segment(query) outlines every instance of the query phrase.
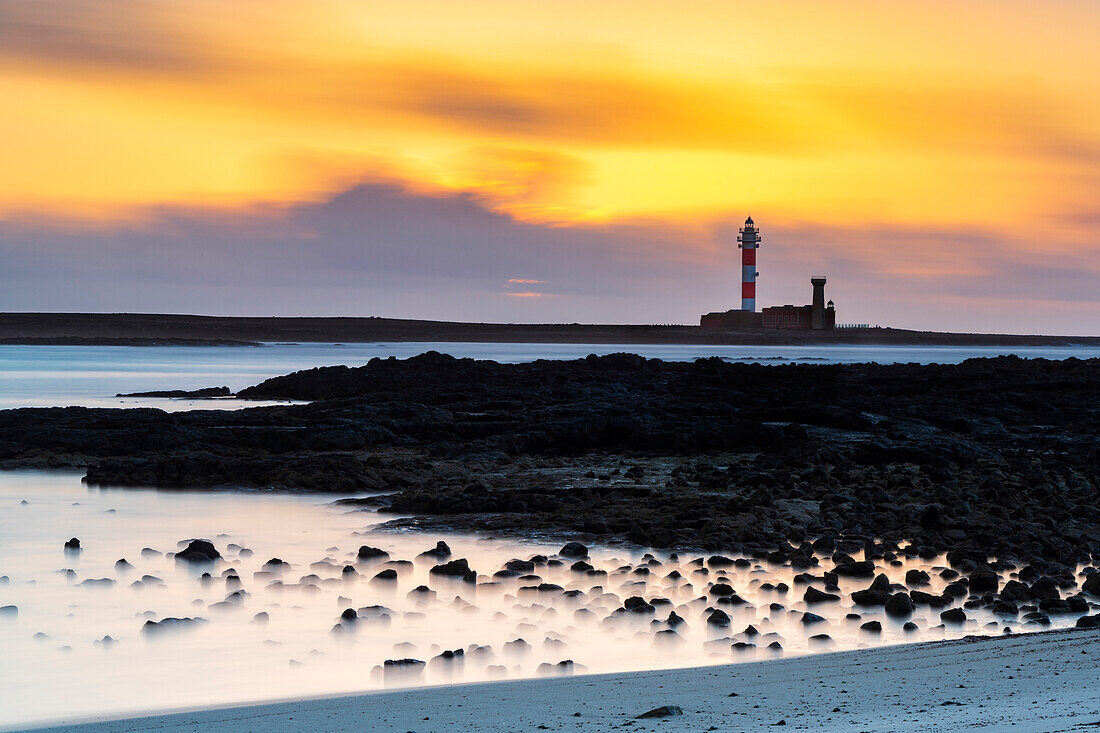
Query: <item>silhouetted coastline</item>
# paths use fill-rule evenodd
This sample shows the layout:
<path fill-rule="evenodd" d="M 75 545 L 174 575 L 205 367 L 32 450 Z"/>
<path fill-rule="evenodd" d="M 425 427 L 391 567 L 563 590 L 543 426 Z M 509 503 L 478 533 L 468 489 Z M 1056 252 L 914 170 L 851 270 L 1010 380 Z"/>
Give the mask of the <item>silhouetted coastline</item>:
<path fill-rule="evenodd" d="M 335 343 L 370 342 L 448 342 L 775 345 L 829 344 L 840 345 L 1047 346 L 1100 345 L 1100 336 L 1074 336 L 949 333 L 886 328 L 839 329 L 835 331 L 816 331 L 756 329 L 728 330 L 682 325 L 639 325 L 474 323 L 367 317 L 245 317 L 157 314 L 29 313 L 0 313 L 0 344 L 115 345 L 257 345 L 263 342 Z"/>
<path fill-rule="evenodd" d="M 764 365 L 728 363 L 716 358 L 682 364 L 622 354 L 576 360 L 505 364 L 428 353 L 408 360 L 376 359 L 360 368 L 327 367 L 270 379 L 238 394 L 242 398 L 308 400 L 312 403 L 221 412 L 61 408 L 0 411 L 0 468 L 85 468 L 88 484 L 162 488 L 216 487 L 328 492 L 392 492 L 366 501 L 400 514 L 423 516 L 417 526 L 555 534 L 662 547 L 734 551 L 762 557 L 799 555 L 799 544 L 827 537 L 865 544 L 872 552 L 903 543 L 914 552 L 953 551 L 965 557 L 1012 557 L 1043 565 L 1052 575 L 1100 557 L 1097 448 L 1100 360 L 972 359 L 957 365 Z"/>

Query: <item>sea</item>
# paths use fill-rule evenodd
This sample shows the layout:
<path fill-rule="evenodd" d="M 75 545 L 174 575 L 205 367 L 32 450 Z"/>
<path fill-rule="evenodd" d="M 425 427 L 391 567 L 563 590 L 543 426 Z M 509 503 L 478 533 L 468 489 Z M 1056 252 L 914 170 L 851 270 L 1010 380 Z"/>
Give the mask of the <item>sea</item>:
<path fill-rule="evenodd" d="M 964 624 L 942 624 L 936 609 L 919 608 L 911 619 L 892 619 L 879 609 L 855 608 L 846 595 L 869 581 L 842 578 L 840 601 L 808 605 L 793 570 L 754 560 L 722 566 L 697 553 L 671 554 L 633 546 L 591 546 L 587 569 L 558 554 L 564 538 L 495 536 L 489 533 L 448 534 L 387 525 L 395 517 L 338 501 L 343 497 L 291 493 L 92 488 L 83 485 L 80 471 L 0 471 L 0 730 L 231 704 L 424 685 L 722 664 L 856 648 L 1048 628 L 971 609 Z M 237 409 L 244 404 L 234 399 L 190 400 L 115 397 L 122 392 L 226 386 L 236 390 L 275 375 L 325 365 L 360 365 L 375 357 L 405 357 L 428 351 L 511 362 L 570 358 L 624 351 L 678 362 L 708 356 L 760 364 L 879 362 L 949 363 L 1010 353 L 1027 358 L 1097 357 L 1098 348 L 803 347 L 399 343 L 395 344 L 272 344 L 255 347 L 0 346 L 0 408 L 72 406 Z M 466 558 L 478 577 L 474 584 L 447 579 L 429 572 L 440 559 L 422 554 L 444 541 L 453 558 Z M 940 592 L 948 581 L 942 556 L 880 567 L 897 584 L 911 568 L 929 572 L 929 592 Z M 172 556 L 194 538 L 210 539 L 223 558 L 211 565 L 191 565 Z M 387 556 L 360 560 L 361 546 L 381 549 Z M 1050 627 L 1071 626 L 1076 618 L 1053 616 Z M 621 610 L 633 596 L 649 602 L 629 612 Z M 735 588 L 737 602 L 718 592 L 716 583 Z M 725 624 L 710 623 L 715 607 L 729 617 Z M 81 540 L 78 552 L 63 546 L 73 537 Z M 823 619 L 807 625 L 807 611 Z M 879 632 L 862 627 L 878 620 Z"/>
<path fill-rule="evenodd" d="M 361 366 L 373 358 L 406 358 L 432 350 L 461 358 L 489 359 L 504 363 L 530 362 L 539 359 L 577 359 L 592 354 L 627 352 L 670 361 L 686 361 L 714 356 L 736 362 L 768 364 L 909 363 L 958 363 L 968 359 L 1014 354 L 1023 358 L 1094 358 L 1100 356 L 1100 346 L 995 347 L 823 345 L 797 346 L 718 346 L 702 345 L 397 342 L 337 344 L 270 343 L 258 346 L 40 346 L 0 345 L 0 408 L 74 406 L 99 407 L 156 407 L 170 411 L 190 409 L 233 409 L 260 404 L 232 399 L 184 400 L 115 397 L 127 393 L 226 386 L 235 391 L 272 377 L 300 370 L 333 365 Z"/>

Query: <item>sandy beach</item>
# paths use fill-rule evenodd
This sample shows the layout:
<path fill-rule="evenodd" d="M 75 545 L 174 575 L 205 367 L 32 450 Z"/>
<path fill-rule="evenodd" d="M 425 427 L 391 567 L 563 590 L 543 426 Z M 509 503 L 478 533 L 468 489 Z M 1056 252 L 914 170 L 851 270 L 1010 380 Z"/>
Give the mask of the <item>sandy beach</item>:
<path fill-rule="evenodd" d="M 743 664 L 647 672 L 433 687 L 345 697 L 303 700 L 58 726 L 40 730 L 92 733 L 155 731 L 486 731 L 577 730 L 746 731 L 785 729 L 828 731 L 912 731 L 980 729 L 988 731 L 1085 731 L 1100 724 L 1100 630 L 1074 630 L 907 645 Z M 636 717 L 662 706 L 678 706 L 683 715 L 649 719 Z"/>

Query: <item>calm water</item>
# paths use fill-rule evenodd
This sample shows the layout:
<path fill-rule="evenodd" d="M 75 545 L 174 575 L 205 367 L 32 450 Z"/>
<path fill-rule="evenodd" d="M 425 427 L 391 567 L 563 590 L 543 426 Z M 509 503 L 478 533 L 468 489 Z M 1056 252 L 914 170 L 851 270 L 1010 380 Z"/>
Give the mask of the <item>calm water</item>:
<path fill-rule="evenodd" d="M 1100 347 L 1051 347 L 1009 348 L 870 346 L 801 346 L 779 347 L 736 346 L 546 344 L 453 343 L 416 343 L 320 344 L 276 344 L 259 347 L 220 347 L 0 346 L 0 409 L 35 406 L 153 406 L 168 410 L 195 409 L 230 409 L 242 406 L 238 400 L 183 400 L 116 398 L 117 393 L 226 386 L 235 391 L 270 377 L 298 370 L 328 365 L 360 366 L 375 357 L 409 357 L 432 349 L 459 357 L 485 358 L 505 362 L 579 358 L 592 353 L 634 352 L 649 357 L 681 361 L 716 355 L 731 360 L 769 364 L 794 362 L 819 363 L 880 362 L 957 363 L 968 358 L 1003 354 L 1060 359 L 1072 356 L 1083 358 L 1100 356 Z"/>
<path fill-rule="evenodd" d="M 804 586 L 793 583 L 793 569 L 761 565 L 704 570 L 696 555 L 645 557 L 641 551 L 612 547 L 591 548 L 591 565 L 607 574 L 590 575 L 570 569 L 570 563 L 535 566 L 536 577 L 493 578 L 508 560 L 556 553 L 560 543 L 373 530 L 382 516 L 330 504 L 331 499 L 295 495 L 86 489 L 76 473 L 0 472 L 0 587 L 0 606 L 17 606 L 0 614 L 0 728 L 53 720 L 376 689 L 387 686 L 528 677 L 556 673 L 562 660 L 573 660 L 575 674 L 716 664 L 1002 631 L 1004 624 L 1026 631 L 1017 621 L 974 610 L 966 624 L 945 628 L 934 611 L 919 608 L 912 618 L 920 630 L 908 633 L 880 610 L 854 609 L 848 599 L 812 606 L 825 622 L 802 625 Z M 443 539 L 479 573 L 476 586 L 428 575 L 433 562 L 415 557 Z M 211 539 L 226 559 L 209 568 L 213 579 L 203 583 L 201 570 L 165 556 L 195 536 Z M 726 629 L 707 626 L 713 583 L 728 582 L 748 604 L 722 607 L 733 619 Z M 168 617 L 202 617 L 203 625 L 160 637 L 141 633 L 145 622 Z M 383 678 L 375 669 L 387 659 L 422 659 L 427 668 L 410 678 Z M 897 583 L 912 566 L 931 572 L 933 593 L 947 583 L 935 574 L 942 561 L 913 561 L 882 569 Z M 655 601 L 652 614 L 614 614 L 631 595 Z M 382 548 L 401 564 L 355 561 L 362 544 Z M 332 632 L 347 607 L 364 617 L 351 631 Z M 398 570 L 397 582 L 377 583 L 370 578 L 388 566 Z M 882 621 L 882 634 L 859 631 L 859 624 L 872 618 Z M 464 649 L 463 662 L 435 660 L 444 650 Z M 843 593 L 868 586 L 869 580 L 841 580 Z M 84 550 L 67 554 L 62 544 L 75 535 Z M 687 622 L 666 634 L 671 611 Z M 792 587 L 784 594 L 761 586 L 783 581 Z M 290 564 L 271 571 L 263 566 L 274 556 Z M 1071 626 L 1076 617 L 1053 617 L 1054 626 Z M 755 637 L 743 633 L 750 623 L 761 633 Z M 854 610 L 863 615 L 859 621 L 844 618 Z M 424 584 L 431 593 L 409 593 Z M 735 649 L 739 640 L 756 646 Z M 557 587 L 535 590 L 543 581 Z M 134 567 L 115 566 L 123 558 Z"/>
<path fill-rule="evenodd" d="M 847 620 L 848 599 L 813 608 L 827 621 L 808 627 L 801 624 L 803 587 L 792 584 L 793 570 L 758 564 L 703 573 L 694 557 L 645 559 L 642 551 L 593 547 L 591 563 L 607 575 L 585 575 L 562 565 L 538 564 L 535 579 L 492 578 L 509 559 L 554 554 L 561 545 L 486 537 L 384 532 L 373 529 L 384 517 L 331 504 L 331 499 L 297 495 L 87 489 L 75 473 L 0 472 L 0 608 L 0 640 L 0 727 L 18 727 L 32 722 L 366 690 L 394 684 L 434 684 L 550 674 L 562 660 L 573 660 L 575 672 L 605 672 L 699 665 L 1000 631 L 1008 621 L 977 610 L 963 626 L 944 628 L 930 609 L 917 609 L 915 633 L 878 611 L 861 609 L 862 621 Z M 246 347 L 0 347 L 0 407 L 85 405 L 236 408 L 239 402 L 114 398 L 116 392 L 227 386 L 235 390 L 293 370 L 333 364 L 361 365 L 373 357 L 412 356 L 427 350 L 510 362 L 628 351 L 675 361 L 711 356 L 764 363 L 953 362 L 1006 350 L 934 347 L 738 347 L 407 343 Z M 415 558 L 441 539 L 479 572 L 476 587 L 428 576 L 429 563 Z M 211 569 L 214 580 L 202 583 L 199 571 L 168 558 L 182 539 L 209 537 L 227 559 Z M 732 618 L 729 628 L 708 627 L 709 587 L 725 578 L 748 604 L 724 608 Z M 382 563 L 355 563 L 358 546 L 380 546 L 400 563 L 395 583 L 370 582 Z M 175 634 L 153 637 L 141 633 L 146 620 L 196 616 L 206 623 Z M 387 659 L 423 659 L 428 667 L 410 679 L 383 678 L 374 670 Z M 1100 357 L 1097 348 L 1011 349 L 1021 357 Z M 628 597 L 664 598 L 652 614 L 612 615 Z M 931 571 L 935 593 L 946 583 L 935 574 L 937 562 L 912 562 L 882 569 L 897 583 L 911 566 Z M 354 632 L 332 633 L 343 610 L 366 609 Z M 63 551 L 64 540 L 76 536 L 85 548 L 76 556 Z M 860 632 L 859 622 L 881 619 L 882 634 Z M 460 663 L 432 659 L 456 648 L 466 651 Z M 268 575 L 262 565 L 274 556 L 290 565 Z M 792 585 L 786 595 L 761 587 L 768 582 Z M 687 622 L 666 634 L 672 610 Z M 868 581 L 843 581 L 844 592 L 866 587 Z M 1054 626 L 1073 625 L 1074 617 L 1053 617 Z M 419 585 L 429 585 L 434 594 L 409 594 Z M 750 623 L 761 633 L 754 638 L 742 633 Z M 245 593 L 225 578 L 233 570 Z M 737 640 L 756 645 L 735 650 Z M 531 589 L 542 582 L 561 588 Z M 783 650 L 766 649 L 775 640 Z"/>

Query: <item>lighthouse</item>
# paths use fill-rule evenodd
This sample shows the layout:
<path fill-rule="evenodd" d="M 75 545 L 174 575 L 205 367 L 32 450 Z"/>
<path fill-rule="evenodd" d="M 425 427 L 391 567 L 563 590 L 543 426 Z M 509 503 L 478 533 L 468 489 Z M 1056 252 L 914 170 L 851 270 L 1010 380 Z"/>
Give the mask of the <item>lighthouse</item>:
<path fill-rule="evenodd" d="M 760 242 L 759 232 L 755 227 L 753 220 L 751 216 L 746 219 L 745 226 L 739 230 L 739 234 L 737 240 L 742 251 L 742 275 L 741 298 L 741 310 L 747 312 L 756 312 L 756 279 L 758 275 L 756 268 L 756 252 Z"/>
<path fill-rule="evenodd" d="M 760 244 L 760 233 L 750 215 L 737 236 L 738 246 L 741 250 L 741 308 L 708 313 L 700 316 L 700 328 L 738 329 L 761 328 L 820 330 L 833 330 L 835 326 L 836 311 L 832 300 L 825 302 L 824 288 L 827 278 L 823 275 L 812 275 L 813 304 L 802 306 L 789 305 L 766 307 L 757 313 L 756 306 L 756 280 L 758 276 L 756 254 Z"/>

